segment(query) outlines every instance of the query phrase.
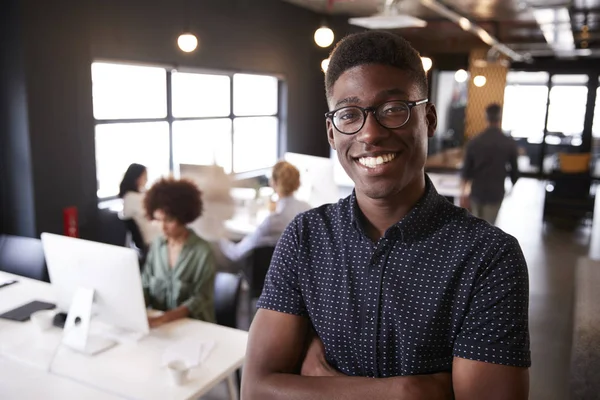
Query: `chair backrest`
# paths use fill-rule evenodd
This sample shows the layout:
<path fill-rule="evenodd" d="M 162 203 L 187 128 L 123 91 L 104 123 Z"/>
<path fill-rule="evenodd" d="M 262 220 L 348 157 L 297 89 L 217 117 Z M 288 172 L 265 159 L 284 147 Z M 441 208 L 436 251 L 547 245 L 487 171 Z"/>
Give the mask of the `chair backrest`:
<path fill-rule="evenodd" d="M 41 240 L 32 238 L 7 235 L 2 235 L 0 238 L 0 270 L 14 274 L 42 281 L 49 282 L 49 277 L 42 245 Z"/>
<path fill-rule="evenodd" d="M 250 288 L 250 294 L 251 298 L 258 298 L 262 292 L 266 275 L 268 271 L 275 248 L 272 246 L 257 247 L 250 253 L 248 262 L 246 264 L 244 272 Z"/>
<path fill-rule="evenodd" d="M 146 245 L 141 234 L 141 232 L 136 222 L 132 219 L 124 219 L 123 222 L 127 230 L 131 233 L 131 237 L 133 242 L 139 250 L 145 253 Z"/>
<path fill-rule="evenodd" d="M 214 296 L 215 313 L 217 323 L 221 325 L 233 328 L 237 328 L 237 322 L 238 306 L 240 295 L 242 278 L 240 275 L 223 272 L 218 272 L 215 279 Z"/>

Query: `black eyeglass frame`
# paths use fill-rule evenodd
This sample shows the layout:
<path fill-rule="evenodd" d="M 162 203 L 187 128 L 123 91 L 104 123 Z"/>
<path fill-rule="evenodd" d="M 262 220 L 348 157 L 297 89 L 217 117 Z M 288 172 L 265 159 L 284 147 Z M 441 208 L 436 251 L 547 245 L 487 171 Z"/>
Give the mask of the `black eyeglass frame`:
<path fill-rule="evenodd" d="M 428 102 L 428 98 L 415 101 L 393 100 L 387 101 L 376 106 L 368 107 L 364 108 L 359 106 L 345 106 L 325 113 L 325 118 L 330 119 L 335 129 L 342 134 L 347 135 L 353 135 L 360 131 L 365 125 L 369 112 L 371 112 L 378 123 L 385 128 L 390 129 L 396 129 L 406 125 L 410 119 L 412 112 L 412 108 L 422 104 L 426 104 Z M 408 109 L 408 116 L 405 122 L 397 126 L 386 126 L 379 120 L 377 116 L 380 109 L 390 103 L 402 103 L 406 105 Z M 363 121 L 360 127 L 356 131 L 348 133 L 340 130 L 335 123 L 333 117 L 335 113 L 348 108 L 352 108 L 361 110 L 363 117 Z"/>

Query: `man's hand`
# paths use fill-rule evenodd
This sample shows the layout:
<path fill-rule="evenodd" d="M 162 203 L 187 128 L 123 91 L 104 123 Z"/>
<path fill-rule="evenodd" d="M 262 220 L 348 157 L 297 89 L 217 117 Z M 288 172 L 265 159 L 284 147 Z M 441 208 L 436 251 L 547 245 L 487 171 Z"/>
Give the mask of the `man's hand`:
<path fill-rule="evenodd" d="M 304 376 L 330 377 L 335 376 L 345 376 L 327 363 L 325 356 L 325 351 L 323 343 L 318 336 L 312 333 L 310 342 L 301 369 L 301 375 Z"/>

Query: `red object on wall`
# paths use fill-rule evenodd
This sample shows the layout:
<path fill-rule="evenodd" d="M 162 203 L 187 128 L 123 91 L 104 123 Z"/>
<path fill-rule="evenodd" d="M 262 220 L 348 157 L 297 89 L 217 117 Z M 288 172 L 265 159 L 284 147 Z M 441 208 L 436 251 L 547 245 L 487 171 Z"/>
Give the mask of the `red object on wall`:
<path fill-rule="evenodd" d="M 76 207 L 69 207 L 63 209 L 63 223 L 64 235 L 72 237 L 79 237 L 78 220 L 78 212 Z"/>

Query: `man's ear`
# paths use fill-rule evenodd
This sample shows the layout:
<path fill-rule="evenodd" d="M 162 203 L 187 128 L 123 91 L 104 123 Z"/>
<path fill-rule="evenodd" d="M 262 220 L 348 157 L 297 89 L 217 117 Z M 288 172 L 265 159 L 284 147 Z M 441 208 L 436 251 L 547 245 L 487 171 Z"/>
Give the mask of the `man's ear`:
<path fill-rule="evenodd" d="M 429 102 L 426 106 L 426 118 L 428 125 L 428 131 L 427 133 L 429 138 L 433 137 L 436 131 L 437 127 L 437 112 L 434 104 L 430 103 Z"/>
<path fill-rule="evenodd" d="M 328 141 L 330 145 L 330 147 L 334 150 L 336 150 L 334 135 L 334 131 L 333 133 L 334 128 L 332 123 L 331 123 L 330 119 L 326 119 L 326 126 Z"/>

